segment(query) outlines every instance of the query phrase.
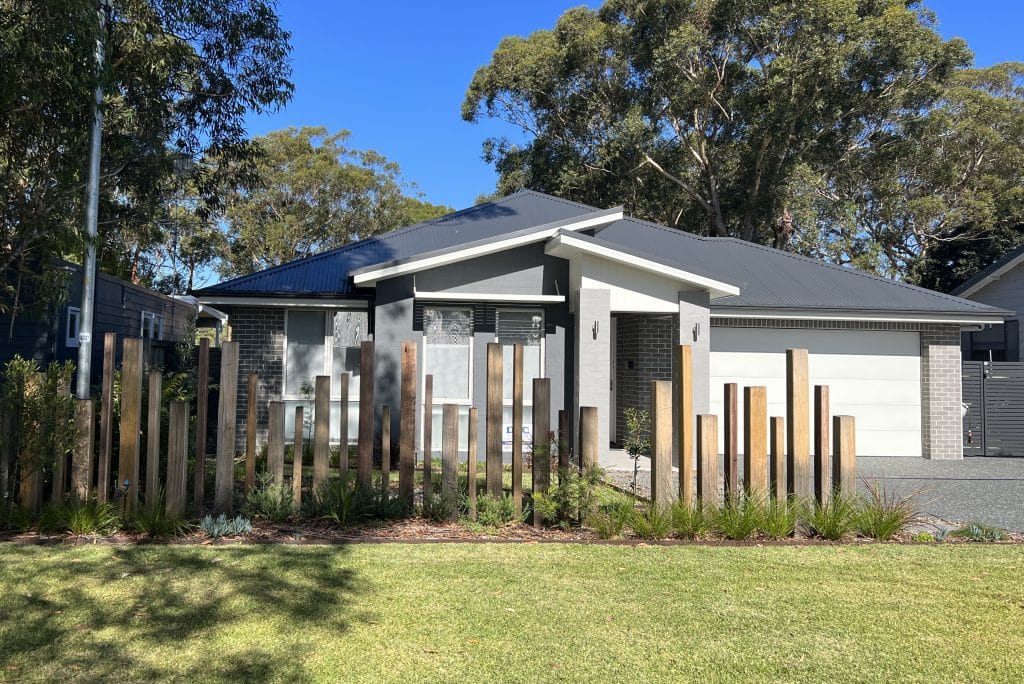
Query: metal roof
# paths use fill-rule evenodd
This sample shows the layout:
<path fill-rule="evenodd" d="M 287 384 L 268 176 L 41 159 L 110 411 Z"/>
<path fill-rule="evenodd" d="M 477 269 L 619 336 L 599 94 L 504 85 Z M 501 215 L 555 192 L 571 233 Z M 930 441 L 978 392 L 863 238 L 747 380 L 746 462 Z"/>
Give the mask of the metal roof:
<path fill-rule="evenodd" d="M 709 238 L 626 217 L 593 231 L 602 244 L 618 246 L 622 251 L 739 286 L 740 295 L 715 299 L 712 310 L 720 315 L 751 310 L 779 312 L 796 311 L 913 314 L 975 318 L 999 318 L 1009 313 L 989 306 L 733 238 Z M 359 269 L 503 236 L 573 217 L 596 212 L 595 208 L 532 191 L 524 190 L 497 200 L 313 256 L 220 283 L 195 292 L 199 296 L 332 297 L 357 294 L 350 274 Z"/>

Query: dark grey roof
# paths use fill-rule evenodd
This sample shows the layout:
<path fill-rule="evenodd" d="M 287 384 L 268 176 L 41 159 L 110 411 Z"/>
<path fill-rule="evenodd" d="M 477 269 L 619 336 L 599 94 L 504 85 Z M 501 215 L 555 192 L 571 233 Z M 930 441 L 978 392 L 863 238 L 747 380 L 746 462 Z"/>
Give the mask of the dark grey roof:
<path fill-rule="evenodd" d="M 352 294 L 353 288 L 350 274 L 358 269 L 496 237 L 595 211 L 593 207 L 525 190 L 503 198 L 313 256 L 304 258 L 207 287 L 195 292 L 200 297 L 216 295 L 334 296 Z"/>
<path fill-rule="evenodd" d="M 943 314 L 971 317 L 996 317 L 1008 313 L 982 304 L 732 238 L 707 238 L 627 217 L 598 229 L 593 239 L 630 253 L 740 287 L 740 295 L 713 300 L 713 311 L 723 314 L 749 309 L 778 311 L 807 310 L 868 313 Z M 494 201 L 320 254 L 198 290 L 197 296 L 341 296 L 354 294 L 351 275 L 355 270 L 493 238 L 597 211 L 593 207 L 526 190 Z"/>
<path fill-rule="evenodd" d="M 988 267 L 979 272 L 949 292 L 953 295 L 958 295 L 964 292 L 1010 263 L 1024 255 L 1024 245 L 1021 245 L 1006 254 Z"/>

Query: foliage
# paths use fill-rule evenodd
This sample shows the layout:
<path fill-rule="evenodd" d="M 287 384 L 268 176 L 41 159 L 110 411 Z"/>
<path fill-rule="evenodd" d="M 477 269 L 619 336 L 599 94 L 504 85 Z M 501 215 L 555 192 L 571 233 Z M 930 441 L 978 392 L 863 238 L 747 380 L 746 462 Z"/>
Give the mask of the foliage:
<path fill-rule="evenodd" d="M 737 540 L 745 540 L 752 536 L 759 528 L 763 522 L 762 508 L 756 500 L 749 497 L 736 496 L 728 497 L 726 502 L 719 508 L 714 517 L 714 529 L 728 539 Z"/>
<path fill-rule="evenodd" d="M 324 127 L 302 127 L 272 132 L 252 141 L 261 154 L 250 180 L 227 196 L 225 217 L 227 222 L 229 248 L 222 266 L 222 274 L 230 276 L 248 273 L 337 247 L 406 225 L 451 212 L 448 207 L 431 205 L 405 193 L 416 193 L 415 186 L 401 180 L 399 166 L 373 151 L 360 151 L 347 147 L 349 131 L 330 133 Z"/>
<path fill-rule="evenodd" d="M 36 526 L 40 533 L 68 533 L 76 535 L 102 535 L 111 534 L 121 527 L 122 521 L 115 505 L 111 502 L 100 503 L 94 498 L 82 501 L 72 498 L 65 502 L 47 504 L 40 513 Z M 24 523 L 28 524 L 28 518 L 26 513 Z"/>
<path fill-rule="evenodd" d="M 258 479 L 254 486 L 245 497 L 241 507 L 241 512 L 248 517 L 276 523 L 284 522 L 296 513 L 291 489 L 283 484 L 274 484 L 270 474 L 262 474 Z"/>
<path fill-rule="evenodd" d="M 649 455 L 651 448 L 651 419 L 649 411 L 628 406 L 624 411 L 626 430 L 623 446 L 634 462 L 632 485 L 632 493 L 636 497 L 639 460 L 640 455 Z"/>
<path fill-rule="evenodd" d="M 533 498 L 533 505 L 546 523 L 563 527 L 567 527 L 580 520 L 585 520 L 592 514 L 597 504 L 596 490 L 603 480 L 604 472 L 597 466 L 590 467 L 581 476 L 575 468 L 571 466 L 567 468 L 560 468 L 558 472 L 558 483 L 551 485 L 547 493 L 536 493 Z"/>
<path fill-rule="evenodd" d="M 919 492 L 915 491 L 907 497 L 900 497 L 893 491 L 889 491 L 876 481 L 867 482 L 868 497 L 862 501 L 856 515 L 856 527 L 859 534 L 879 540 L 888 540 L 917 518 L 918 514 L 914 501 Z"/>
<path fill-rule="evenodd" d="M 320 516 L 329 519 L 342 526 L 349 526 L 371 515 L 372 511 L 371 504 L 372 495 L 364 487 L 360 486 L 356 478 L 350 472 L 340 477 L 329 479 L 321 485 L 315 505 Z"/>
<path fill-rule="evenodd" d="M 842 539 L 857 529 L 858 498 L 839 492 L 835 492 L 824 506 L 817 502 L 806 502 L 802 504 L 801 518 L 807 525 L 812 533 L 828 540 L 837 541 Z"/>
<path fill-rule="evenodd" d="M 665 507 L 660 508 L 652 505 L 645 510 L 635 510 L 632 515 L 631 526 L 635 535 L 641 539 L 658 540 L 667 538 L 673 534 L 673 512 L 671 508 Z"/>
<path fill-rule="evenodd" d="M 32 528 L 33 523 L 32 516 L 26 511 L 19 506 L 12 500 L 8 499 L 4 500 L 0 500 L 0 530 L 26 531 Z"/>
<path fill-rule="evenodd" d="M 962 39 L 942 40 L 935 16 L 917 2 L 820 0 L 786 3 L 770 1 L 607 0 L 600 9 L 581 7 L 566 11 L 552 29 L 504 39 L 471 81 L 461 110 L 464 120 L 499 119 L 526 135 L 523 143 L 492 137 L 484 142 L 484 156 L 499 172 L 498 195 L 526 186 L 600 207 L 623 203 L 634 216 L 708 235 L 737 237 L 924 283 L 931 250 L 952 239 L 956 245 L 982 244 L 977 240 L 1022 221 L 1021 157 L 1024 146 L 1024 104 L 1018 63 L 968 70 L 972 56 Z"/>
<path fill-rule="evenodd" d="M 240 536 L 250 534 L 253 530 L 251 523 L 246 517 L 238 516 L 229 520 L 225 514 L 221 513 L 216 519 L 209 515 L 204 516 L 200 523 L 200 529 L 212 538 L 216 538 L 230 536 Z"/>
<path fill-rule="evenodd" d="M 167 513 L 162 497 L 158 497 L 155 501 L 147 502 L 137 510 L 128 522 L 131 528 L 150 537 L 169 537 L 183 535 L 193 528 L 181 515 Z"/>
<path fill-rule="evenodd" d="M 591 513 L 585 521 L 586 525 L 594 529 L 601 539 L 613 539 L 621 536 L 625 528 L 632 522 L 634 514 L 634 505 L 632 501 L 622 500 L 617 500 L 611 502 L 598 505 L 596 510 Z"/>
<path fill-rule="evenodd" d="M 487 527 L 499 527 L 514 522 L 520 522 L 525 518 L 521 517 L 517 519 L 512 498 L 509 494 L 499 497 L 484 494 L 477 499 L 477 523 Z"/>
<path fill-rule="evenodd" d="M 761 504 L 761 519 L 758 526 L 761 533 L 769 539 L 782 539 L 792 536 L 795 530 L 799 513 L 798 507 L 788 500 L 779 500 L 772 498 Z"/>
<path fill-rule="evenodd" d="M 675 535 L 685 539 L 694 539 L 704 536 L 712 529 L 714 522 L 714 515 L 700 501 L 693 505 L 688 505 L 678 499 L 672 506 L 672 522 Z"/>
<path fill-rule="evenodd" d="M 949 535 L 977 542 L 990 542 L 1005 541 L 1007 537 L 1006 533 L 1001 529 L 979 522 L 971 522 L 962 527 L 950 532 Z"/>
<path fill-rule="evenodd" d="M 934 543 L 938 541 L 936 537 L 933 533 L 925 531 L 916 533 L 913 537 L 913 541 L 919 543 Z"/>
<path fill-rule="evenodd" d="M 458 506 L 456 502 L 451 501 L 450 497 L 445 497 L 433 492 L 429 492 L 421 501 L 418 513 L 421 517 L 436 523 L 442 523 L 447 522 L 455 518 L 458 512 Z"/>

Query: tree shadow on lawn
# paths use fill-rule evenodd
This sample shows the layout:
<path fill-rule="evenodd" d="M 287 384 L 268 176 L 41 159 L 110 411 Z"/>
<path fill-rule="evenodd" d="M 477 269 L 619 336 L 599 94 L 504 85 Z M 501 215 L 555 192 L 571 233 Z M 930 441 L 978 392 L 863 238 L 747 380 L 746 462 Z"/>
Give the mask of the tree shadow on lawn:
<path fill-rule="evenodd" d="M 65 554 L 52 561 L 40 547 L 20 547 L 0 576 L 9 578 L 0 597 L 0 681 L 58 674 L 63 679 L 156 679 L 177 678 L 262 680 L 276 678 L 292 680 L 309 678 L 302 668 L 304 656 L 312 652 L 313 644 L 290 649 L 288 658 L 272 656 L 274 644 L 260 644 L 255 637 L 219 636 L 238 648 L 217 653 L 215 658 L 182 655 L 197 661 L 184 667 L 172 662 L 167 669 L 140 661 L 135 654 L 152 649 L 211 649 L 207 640 L 220 628 L 251 621 L 297 633 L 311 623 L 334 634 L 345 633 L 353 622 L 370 622 L 375 617 L 355 608 L 355 597 L 371 588 L 354 570 L 339 563 L 347 554 L 347 547 L 244 546 L 202 549 L 173 545 L 114 547 L 109 555 Z M 18 575 L 18 555 L 28 564 Z M 115 585 L 127 582 L 131 585 L 120 590 Z"/>

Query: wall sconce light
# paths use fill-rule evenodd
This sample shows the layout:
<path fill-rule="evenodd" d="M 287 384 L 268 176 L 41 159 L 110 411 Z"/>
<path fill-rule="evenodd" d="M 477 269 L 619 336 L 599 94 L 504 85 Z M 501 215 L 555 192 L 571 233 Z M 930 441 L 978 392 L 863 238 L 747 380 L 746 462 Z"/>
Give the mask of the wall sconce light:
<path fill-rule="evenodd" d="M 698 339 L 700 332 L 700 323 L 698 322 L 693 325 L 692 334 L 693 340 L 695 343 Z"/>
<path fill-rule="evenodd" d="M 599 328 L 599 323 L 596 319 L 593 324 L 592 329 L 593 339 L 596 340 L 598 336 Z"/>

